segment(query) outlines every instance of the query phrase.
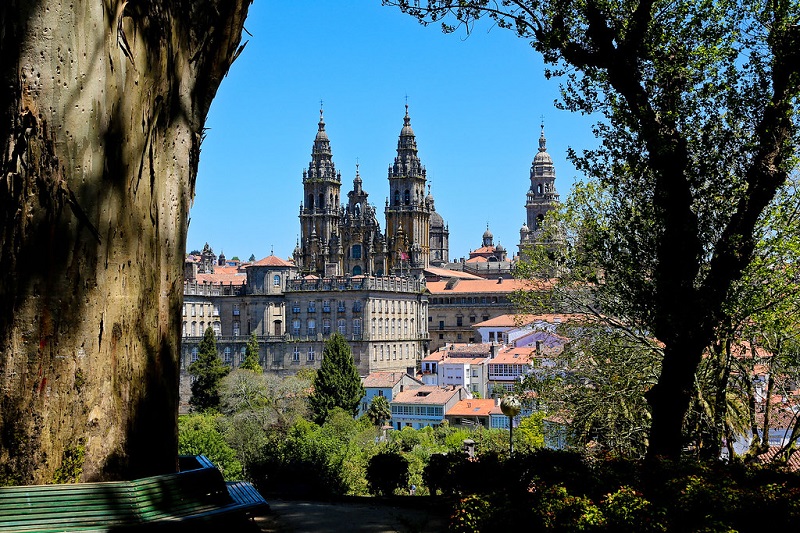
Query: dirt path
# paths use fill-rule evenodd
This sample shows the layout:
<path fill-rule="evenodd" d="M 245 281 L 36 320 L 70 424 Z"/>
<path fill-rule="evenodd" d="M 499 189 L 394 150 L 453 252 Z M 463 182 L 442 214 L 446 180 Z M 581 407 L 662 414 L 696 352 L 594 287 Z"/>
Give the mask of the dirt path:
<path fill-rule="evenodd" d="M 263 532 L 288 533 L 356 532 L 383 533 L 395 532 L 408 533 L 417 532 L 421 533 L 446 531 L 447 519 L 435 508 L 428 504 L 415 505 L 410 501 L 399 504 L 372 499 L 360 499 L 356 501 L 332 502 L 301 501 L 273 499 L 268 498 L 272 513 L 266 516 L 257 518 L 256 523 Z"/>

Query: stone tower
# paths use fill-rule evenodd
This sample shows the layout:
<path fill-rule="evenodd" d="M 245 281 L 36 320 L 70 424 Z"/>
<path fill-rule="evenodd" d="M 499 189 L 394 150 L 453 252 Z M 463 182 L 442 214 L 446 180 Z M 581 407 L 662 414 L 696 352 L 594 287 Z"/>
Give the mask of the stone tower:
<path fill-rule="evenodd" d="M 298 257 L 294 257 L 301 272 L 314 272 L 338 275 L 343 253 L 339 232 L 341 174 L 337 173 L 333 162 L 330 142 L 326 132 L 322 109 L 321 108 L 317 134 L 314 141 L 309 167 L 303 173 L 304 200 L 300 207 L 301 237 Z"/>
<path fill-rule="evenodd" d="M 354 275 L 382 275 L 385 270 L 384 240 L 376 214 L 376 208 L 368 203 L 368 193 L 364 191 L 361 177 L 357 165 L 355 178 L 353 184 L 353 190 L 347 193 L 348 201 L 345 207 L 341 223 L 341 230 L 344 252 L 342 268 L 342 273 Z"/>
<path fill-rule="evenodd" d="M 527 194 L 526 209 L 527 219 L 520 231 L 520 253 L 522 254 L 523 248 L 537 243 L 541 244 L 541 226 L 546 214 L 555 208 L 559 201 L 559 196 L 555 187 L 555 171 L 552 159 L 546 150 L 546 140 L 544 132 L 544 126 L 542 124 L 538 152 L 534 157 L 530 171 L 530 188 Z"/>
<path fill-rule="evenodd" d="M 434 198 L 430 191 L 430 185 L 428 195 L 426 199 L 431 209 L 430 215 L 429 228 L 430 256 L 430 264 L 434 266 L 442 266 L 449 261 L 449 228 L 440 214 L 435 211 Z"/>
<path fill-rule="evenodd" d="M 397 155 L 392 166 L 388 168 L 389 191 L 390 195 L 386 202 L 385 214 L 386 218 L 386 238 L 388 246 L 387 273 L 413 272 L 417 273 L 429 266 L 430 258 L 429 224 L 432 207 L 425 197 L 426 171 L 419 159 L 415 135 L 410 122 L 407 104 L 404 121 L 397 145 Z"/>

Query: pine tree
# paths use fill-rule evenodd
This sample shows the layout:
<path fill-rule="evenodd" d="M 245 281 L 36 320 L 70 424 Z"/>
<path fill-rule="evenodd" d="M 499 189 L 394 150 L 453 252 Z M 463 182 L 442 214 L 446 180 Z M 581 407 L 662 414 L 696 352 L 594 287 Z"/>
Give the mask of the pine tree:
<path fill-rule="evenodd" d="M 250 370 L 258 374 L 262 373 L 263 370 L 259 362 L 259 347 L 255 332 L 253 332 L 246 346 L 245 358 L 244 359 L 240 366 L 241 369 Z"/>
<path fill-rule="evenodd" d="M 330 411 L 338 406 L 355 417 L 358 411 L 359 403 L 365 392 L 355 365 L 350 347 L 342 335 L 335 332 L 326 343 L 323 352 L 323 359 L 320 367 L 315 376 L 313 383 L 313 392 L 309 398 L 309 402 L 314 421 L 320 425 L 324 423 Z"/>
<path fill-rule="evenodd" d="M 208 327 L 205 331 L 204 336 L 198 347 L 198 359 L 190 365 L 188 371 L 195 378 L 191 386 L 192 395 L 190 399 L 190 405 L 197 411 L 206 411 L 219 408 L 220 402 L 220 381 L 229 373 L 230 368 L 224 365 L 218 355 L 216 344 L 216 338 L 212 328 Z"/>

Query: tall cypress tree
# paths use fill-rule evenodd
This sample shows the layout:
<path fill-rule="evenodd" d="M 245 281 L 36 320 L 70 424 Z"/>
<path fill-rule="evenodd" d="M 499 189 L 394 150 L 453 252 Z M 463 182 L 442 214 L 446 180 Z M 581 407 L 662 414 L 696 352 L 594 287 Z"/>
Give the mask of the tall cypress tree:
<path fill-rule="evenodd" d="M 259 361 L 259 346 L 255 331 L 253 332 L 246 346 L 245 358 L 240 367 L 242 369 L 250 370 L 258 374 L 262 373 L 263 370 Z"/>
<path fill-rule="evenodd" d="M 309 398 L 309 402 L 314 420 L 318 425 L 324 423 L 330 411 L 336 407 L 340 407 L 354 416 L 357 415 L 359 403 L 365 392 L 349 346 L 341 334 L 335 332 L 325 344 L 322 363 L 313 381 L 313 391 Z"/>
<path fill-rule="evenodd" d="M 229 373 L 230 368 L 223 364 L 217 353 L 216 338 L 212 328 L 208 327 L 205 331 L 204 336 L 198 347 L 198 359 L 189 366 L 188 371 L 195 378 L 191 386 L 192 395 L 190 399 L 190 404 L 196 411 L 206 411 L 212 409 L 218 409 L 220 404 L 220 381 Z"/>

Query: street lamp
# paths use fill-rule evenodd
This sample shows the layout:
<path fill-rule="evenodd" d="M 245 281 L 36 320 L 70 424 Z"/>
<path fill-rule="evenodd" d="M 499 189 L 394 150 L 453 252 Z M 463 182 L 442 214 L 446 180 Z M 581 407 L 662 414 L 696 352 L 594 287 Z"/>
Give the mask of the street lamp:
<path fill-rule="evenodd" d="M 514 396 L 504 396 L 500 403 L 501 410 L 509 419 L 509 430 L 510 434 L 509 441 L 509 445 L 510 455 L 513 454 L 513 418 L 519 414 L 521 410 L 521 405 L 519 400 Z"/>

